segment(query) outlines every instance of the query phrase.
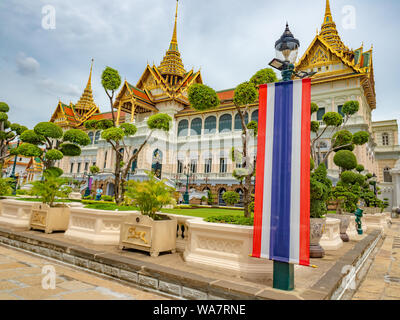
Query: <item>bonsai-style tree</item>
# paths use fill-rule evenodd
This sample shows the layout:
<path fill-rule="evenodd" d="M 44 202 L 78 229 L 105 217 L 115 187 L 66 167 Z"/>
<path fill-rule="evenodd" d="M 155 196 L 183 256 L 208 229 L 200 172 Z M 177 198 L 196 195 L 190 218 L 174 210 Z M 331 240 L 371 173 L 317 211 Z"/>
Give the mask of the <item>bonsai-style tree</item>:
<path fill-rule="evenodd" d="M 342 112 L 344 115 L 344 119 L 338 112 L 329 112 L 324 115 L 322 119 L 325 125 L 325 126 L 321 131 L 319 122 L 315 121 L 311 121 L 311 131 L 315 133 L 315 137 L 311 140 L 311 156 L 316 163 L 320 163 L 325 162 L 332 153 L 344 150 L 353 151 L 356 145 L 360 146 L 366 144 L 369 140 L 369 136 L 368 132 L 360 131 L 353 134 L 349 131 L 345 129 L 350 118 L 357 113 L 359 109 L 359 105 L 358 101 L 348 101 L 343 105 Z M 322 158 L 321 149 L 321 140 L 326 132 L 330 132 L 331 145 L 325 155 Z M 319 109 L 318 105 L 311 103 L 311 114 L 316 113 Z"/>
<path fill-rule="evenodd" d="M 334 159 L 334 163 L 340 168 L 342 172 L 345 170 L 352 170 L 356 168 L 358 164 L 357 163 L 357 159 L 353 152 L 352 152 L 348 150 L 341 150 L 335 154 Z"/>
<path fill-rule="evenodd" d="M 329 197 L 330 191 L 332 187 L 332 182 L 327 177 L 327 171 L 324 163 L 321 163 L 315 171 L 311 173 L 310 180 L 310 214 L 311 218 L 323 218 L 327 213 L 327 208 L 326 203 Z M 311 164 L 311 170 L 314 170 L 313 161 Z"/>
<path fill-rule="evenodd" d="M 94 175 L 98 174 L 100 171 L 99 167 L 97 166 L 91 166 L 89 170 L 90 170 L 91 174 Z"/>
<path fill-rule="evenodd" d="M 352 171 L 345 171 L 341 173 L 341 177 L 335 188 L 333 188 L 332 193 L 332 197 L 340 202 L 339 214 L 343 212 L 341 212 L 342 207 L 348 212 L 352 213 L 356 211 L 361 192 L 361 188 L 365 182 L 365 178 L 362 174 L 356 173 Z"/>
<path fill-rule="evenodd" d="M 71 191 L 71 188 L 67 186 L 68 182 L 68 178 L 62 178 L 57 174 L 48 171 L 43 174 L 45 179 L 42 181 L 37 181 L 33 182 L 33 187 L 31 193 L 36 195 L 40 197 L 42 202 L 50 206 L 50 207 L 54 207 L 54 203 L 57 197 L 62 198 L 66 198 Z"/>
<path fill-rule="evenodd" d="M 125 191 L 124 186 L 127 182 L 127 178 L 133 163 L 138 157 L 141 152 L 152 136 L 155 130 L 169 131 L 172 118 L 166 114 L 155 114 L 148 119 L 147 124 L 150 132 L 145 140 L 135 153 L 130 152 L 124 141 L 125 138 L 134 136 L 138 130 L 135 125 L 127 123 L 117 125 L 114 114 L 114 101 L 115 91 L 121 86 L 121 78 L 117 70 L 107 67 L 102 74 L 102 85 L 106 93 L 109 98 L 112 116 L 112 120 L 88 121 L 84 124 L 87 130 L 93 129 L 102 130 L 101 137 L 110 144 L 115 155 L 116 162 L 114 170 L 115 182 L 115 200 L 118 205 L 124 203 L 124 195 Z M 129 159 L 124 163 L 124 158 Z"/>
<path fill-rule="evenodd" d="M 163 206 L 170 204 L 172 202 L 174 189 L 166 185 L 165 181 L 156 179 L 152 173 L 147 172 L 148 176 L 148 180 L 141 182 L 132 180 L 127 182 L 126 193 L 127 197 L 132 200 L 132 204 L 138 207 L 142 214 L 150 216 L 154 220 L 160 219 L 159 218 L 156 212 L 160 212 Z"/>
<path fill-rule="evenodd" d="M 234 104 L 240 118 L 242 127 L 242 150 L 233 152 L 232 159 L 235 163 L 239 163 L 242 167 L 233 171 L 233 176 L 239 181 L 244 191 L 243 195 L 244 209 L 244 213 L 245 217 L 250 217 L 252 213 L 248 210 L 251 202 L 251 198 L 252 178 L 255 173 L 255 162 L 250 156 L 248 145 L 249 140 L 256 137 L 258 132 L 258 124 L 254 121 L 246 124 L 246 117 L 250 106 L 256 102 L 258 98 L 258 91 L 257 86 L 261 84 L 274 82 L 278 81 L 272 69 L 262 69 L 255 74 L 250 80 L 237 86 L 234 96 Z M 189 101 L 194 109 L 200 111 L 208 110 L 217 107 L 220 102 L 215 91 L 210 87 L 200 84 L 193 84 L 188 91 Z"/>
<path fill-rule="evenodd" d="M 33 130 L 26 130 L 21 134 L 20 138 L 23 143 L 17 148 L 13 150 L 13 154 L 18 154 L 29 157 L 39 157 L 44 166 L 44 170 L 55 170 L 62 173 L 62 170 L 58 168 L 54 168 L 55 162 L 62 159 L 65 155 L 72 157 L 81 155 L 81 150 L 80 146 L 86 146 L 90 144 L 90 139 L 84 131 L 77 129 L 72 129 L 65 132 L 56 124 L 49 122 L 41 122 L 35 126 Z M 44 146 L 44 150 L 42 150 L 41 146 Z"/>
<path fill-rule="evenodd" d="M 3 169 L 5 160 L 9 154 L 9 144 L 13 141 L 24 132 L 28 128 L 15 123 L 12 124 L 8 119 L 8 113 L 10 109 L 8 105 L 4 102 L 0 102 L 0 177 L 3 177 Z"/>
<path fill-rule="evenodd" d="M 238 203 L 239 203 L 240 199 L 240 195 L 236 192 L 230 191 L 224 193 L 223 198 L 224 202 L 229 206 L 233 206 Z"/>

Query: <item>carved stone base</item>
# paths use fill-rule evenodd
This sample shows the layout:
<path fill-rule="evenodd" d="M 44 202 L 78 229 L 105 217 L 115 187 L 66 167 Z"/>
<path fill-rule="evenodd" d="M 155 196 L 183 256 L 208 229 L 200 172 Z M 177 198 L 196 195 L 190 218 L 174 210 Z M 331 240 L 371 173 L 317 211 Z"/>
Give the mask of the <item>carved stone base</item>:
<path fill-rule="evenodd" d="M 325 252 L 323 248 L 319 245 L 310 245 L 310 258 L 323 258 L 325 256 Z"/>

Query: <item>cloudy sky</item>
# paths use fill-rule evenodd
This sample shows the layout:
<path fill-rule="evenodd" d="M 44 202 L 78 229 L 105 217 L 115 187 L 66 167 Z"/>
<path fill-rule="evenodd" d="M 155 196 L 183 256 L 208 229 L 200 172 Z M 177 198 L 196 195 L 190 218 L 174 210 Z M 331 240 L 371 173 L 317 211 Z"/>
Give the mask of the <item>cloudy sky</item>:
<path fill-rule="evenodd" d="M 78 100 L 87 82 L 91 58 L 95 59 L 93 75 L 93 87 L 95 99 L 102 111 L 109 111 L 109 106 L 100 82 L 101 71 L 107 66 L 118 69 L 122 77 L 135 85 L 143 72 L 147 62 L 159 65 L 171 39 L 175 9 L 175 0 L 0 0 L 0 101 L 6 101 L 12 108 L 10 114 L 11 120 L 31 127 L 39 121 L 48 121 L 59 99 L 68 104 Z M 258 70 L 265 67 L 275 54 L 273 46 L 284 30 L 284 24 L 288 21 L 294 34 L 301 42 L 300 56 L 307 49 L 322 21 L 325 8 L 325 0 L 290 0 L 282 1 L 260 0 L 180 0 L 178 34 L 179 47 L 186 69 L 201 69 L 204 82 L 217 90 L 231 88 L 248 79 Z M 342 39 L 348 47 L 357 49 L 363 41 L 365 50 L 374 45 L 374 60 L 377 101 L 377 109 L 373 114 L 373 120 L 400 119 L 398 102 L 400 65 L 397 61 L 400 44 L 395 35 L 399 31 L 400 22 L 397 18 L 400 7 L 399 0 L 331 0 L 331 9 Z M 55 29 L 42 28 L 53 22 L 45 17 L 49 5 L 55 9 Z M 349 14 L 345 10 L 348 5 L 355 9 L 355 28 L 347 27 Z"/>

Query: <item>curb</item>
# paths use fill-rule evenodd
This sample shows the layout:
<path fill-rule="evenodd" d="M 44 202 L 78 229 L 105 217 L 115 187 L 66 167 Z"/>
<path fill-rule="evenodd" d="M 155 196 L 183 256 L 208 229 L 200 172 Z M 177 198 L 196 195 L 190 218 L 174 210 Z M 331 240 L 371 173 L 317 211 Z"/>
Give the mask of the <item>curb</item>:
<path fill-rule="evenodd" d="M 46 238 L 39 235 L 26 232 L 15 231 L 0 227 L 0 243 L 28 251 L 57 260 L 64 263 L 86 269 L 130 283 L 163 294 L 167 294 L 178 299 L 197 300 L 326 300 L 333 299 L 336 293 L 341 286 L 346 276 L 342 271 L 343 267 L 347 265 L 355 265 L 368 253 L 372 251 L 371 247 L 382 237 L 382 232 L 377 230 L 370 234 L 342 257 L 314 286 L 299 295 L 270 288 L 261 289 L 249 286 L 244 286 L 233 282 L 205 277 L 184 271 L 177 270 L 152 263 L 138 260 L 107 252 L 94 250 L 71 244 L 58 240 Z"/>

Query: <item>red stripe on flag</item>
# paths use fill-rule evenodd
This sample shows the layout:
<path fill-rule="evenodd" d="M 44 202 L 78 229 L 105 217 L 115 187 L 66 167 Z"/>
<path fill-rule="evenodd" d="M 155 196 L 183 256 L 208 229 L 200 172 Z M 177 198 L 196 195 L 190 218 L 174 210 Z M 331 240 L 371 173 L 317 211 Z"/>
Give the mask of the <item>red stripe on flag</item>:
<path fill-rule="evenodd" d="M 255 199 L 254 222 L 253 245 L 253 257 L 260 258 L 261 254 L 262 226 L 263 206 L 264 182 L 265 154 L 266 132 L 267 104 L 267 99 L 268 85 L 261 85 L 259 91 L 259 111 L 257 152 L 256 173 Z"/>
<path fill-rule="evenodd" d="M 299 264 L 302 265 L 309 266 L 310 262 L 309 252 L 310 242 L 310 162 L 311 118 L 311 79 L 304 79 L 302 89 L 302 111 L 301 150 L 301 182 L 300 224 L 300 259 Z"/>

